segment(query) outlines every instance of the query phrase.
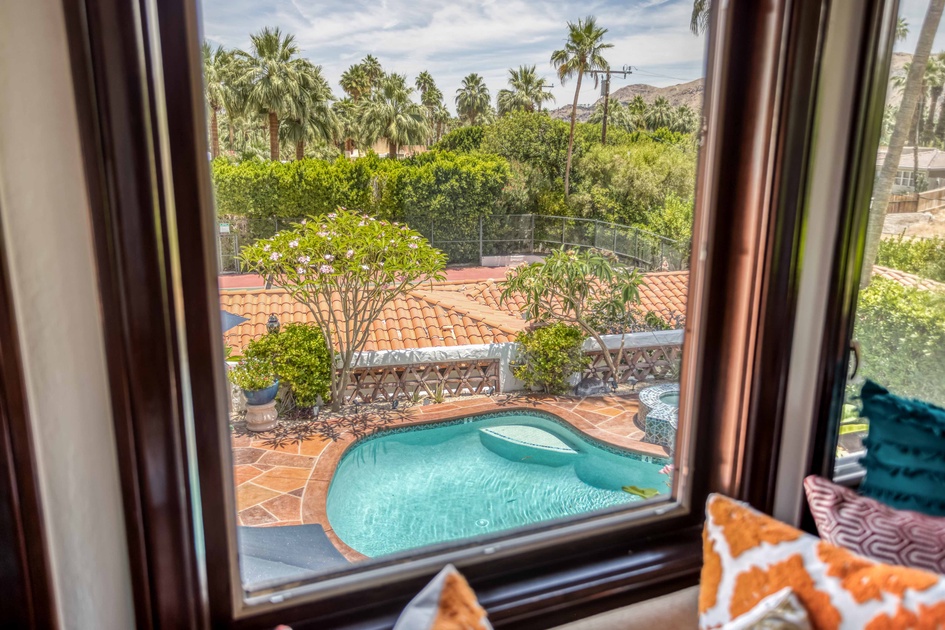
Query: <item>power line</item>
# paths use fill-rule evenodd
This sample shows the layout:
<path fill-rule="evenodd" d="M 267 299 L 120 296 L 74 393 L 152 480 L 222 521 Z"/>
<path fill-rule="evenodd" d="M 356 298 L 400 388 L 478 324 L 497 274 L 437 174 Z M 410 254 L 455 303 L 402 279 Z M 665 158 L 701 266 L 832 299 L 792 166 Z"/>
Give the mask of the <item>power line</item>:
<path fill-rule="evenodd" d="M 636 73 L 651 76 L 671 79 L 680 81 L 687 82 L 691 81 L 692 79 L 677 77 L 661 74 L 644 71 L 639 69 L 638 67 L 634 66 L 633 69 Z"/>

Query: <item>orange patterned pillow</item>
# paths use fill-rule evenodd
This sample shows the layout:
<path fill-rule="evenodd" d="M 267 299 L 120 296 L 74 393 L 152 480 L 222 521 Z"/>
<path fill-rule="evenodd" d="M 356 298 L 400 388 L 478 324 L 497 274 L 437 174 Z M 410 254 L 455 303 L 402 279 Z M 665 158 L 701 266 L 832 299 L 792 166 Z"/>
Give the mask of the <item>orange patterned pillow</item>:
<path fill-rule="evenodd" d="M 807 611 L 814 630 L 876 630 L 945 628 L 945 578 L 925 571 L 881 564 L 829 544 L 721 495 L 711 495 L 707 503 L 704 533 L 704 560 L 699 597 L 700 629 L 717 628 L 754 608 L 765 597 L 789 586 Z"/>

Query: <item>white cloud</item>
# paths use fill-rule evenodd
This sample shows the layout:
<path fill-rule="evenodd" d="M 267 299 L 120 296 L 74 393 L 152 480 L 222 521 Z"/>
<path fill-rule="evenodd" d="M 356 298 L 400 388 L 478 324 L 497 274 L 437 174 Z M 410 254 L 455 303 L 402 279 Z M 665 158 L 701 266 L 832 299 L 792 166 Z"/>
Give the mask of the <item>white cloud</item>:
<path fill-rule="evenodd" d="M 601 26 L 609 29 L 607 40 L 615 45 L 606 55 L 615 69 L 628 64 L 640 68 L 626 83 L 669 85 L 698 78 L 703 74 L 704 39 L 688 32 L 691 0 L 640 0 L 628 3 L 615 0 L 576 1 L 522 0 L 334 0 L 203 0 L 202 11 L 206 38 L 220 45 L 246 48 L 250 34 L 266 26 L 277 26 L 295 35 L 304 55 L 321 66 L 338 94 L 337 81 L 344 70 L 367 54 L 376 55 L 387 70 L 407 74 L 411 81 L 422 69 L 432 72 L 450 107 L 463 77 L 474 71 L 483 76 L 492 94 L 505 87 L 508 67 L 534 64 L 551 84 L 559 106 L 572 101 L 573 82 L 562 87 L 549 62 L 551 52 L 565 43 L 567 21 L 594 14 Z M 591 83 L 581 91 L 580 103 L 595 101 L 598 92 Z"/>

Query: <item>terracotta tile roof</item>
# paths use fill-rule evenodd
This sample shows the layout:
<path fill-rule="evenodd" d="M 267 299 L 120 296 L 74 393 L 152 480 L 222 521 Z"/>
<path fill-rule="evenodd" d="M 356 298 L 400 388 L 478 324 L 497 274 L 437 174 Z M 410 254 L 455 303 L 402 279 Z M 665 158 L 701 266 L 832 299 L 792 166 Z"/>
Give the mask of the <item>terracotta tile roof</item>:
<path fill-rule="evenodd" d="M 370 351 L 511 342 L 528 324 L 521 316 L 522 299 L 519 295 L 504 303 L 500 303 L 501 285 L 493 280 L 479 281 L 459 281 L 424 284 L 387 306 L 380 317 L 371 324 L 371 332 L 365 349 Z M 266 333 L 266 324 L 270 314 L 275 313 L 281 323 L 315 321 L 307 307 L 295 301 L 284 290 L 224 290 L 220 292 L 220 308 L 249 319 L 225 334 L 226 343 L 239 354 L 249 341 Z M 684 314 L 686 310 L 688 271 L 644 273 L 644 283 L 640 288 L 640 301 L 643 309 L 660 313 L 675 312 Z M 931 289 L 945 290 L 945 284 L 893 269 L 876 266 L 873 273 L 909 286 Z"/>
<path fill-rule="evenodd" d="M 639 289 L 641 308 L 661 313 L 675 311 L 685 315 L 688 280 L 688 271 L 683 271 L 647 273 L 643 275 L 644 282 Z M 519 317 L 525 301 L 520 296 L 514 294 L 509 301 L 502 303 L 500 299 L 502 288 L 499 282 L 489 280 L 472 285 L 465 291 L 468 298 L 493 309 L 506 311 Z"/>
<path fill-rule="evenodd" d="M 945 291 L 945 283 L 938 282 L 933 280 L 895 269 L 874 265 L 873 270 L 873 275 L 896 281 L 907 287 L 914 287 L 931 290 Z"/>

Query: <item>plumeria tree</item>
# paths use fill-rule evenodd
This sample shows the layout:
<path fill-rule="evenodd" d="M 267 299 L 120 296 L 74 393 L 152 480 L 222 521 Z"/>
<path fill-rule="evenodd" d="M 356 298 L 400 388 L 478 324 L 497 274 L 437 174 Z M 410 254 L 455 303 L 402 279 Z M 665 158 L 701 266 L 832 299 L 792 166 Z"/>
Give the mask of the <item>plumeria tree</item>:
<path fill-rule="evenodd" d="M 273 279 L 273 284 L 286 290 L 296 300 L 307 307 L 324 332 L 329 347 L 334 349 L 336 367 L 331 380 L 332 409 L 338 410 L 342 404 L 353 362 L 368 341 L 372 323 L 380 316 L 387 305 L 425 280 L 438 280 L 444 277 L 445 255 L 433 247 L 418 233 L 401 224 L 379 220 L 351 211 L 341 209 L 323 217 L 314 217 L 244 249 L 242 255 L 243 262 L 254 271 Z"/>
<path fill-rule="evenodd" d="M 570 250 L 556 250 L 542 261 L 514 268 L 508 272 L 501 296 L 502 301 L 511 301 L 516 294 L 524 300 L 522 311 L 527 320 L 538 323 L 551 323 L 560 322 L 578 327 L 597 342 L 613 377 L 619 378 L 618 369 L 594 323 L 603 316 L 611 320 L 626 319 L 639 299 L 638 287 L 642 284 L 642 277 L 636 269 L 620 265 L 613 254 L 591 249 L 578 251 Z"/>

